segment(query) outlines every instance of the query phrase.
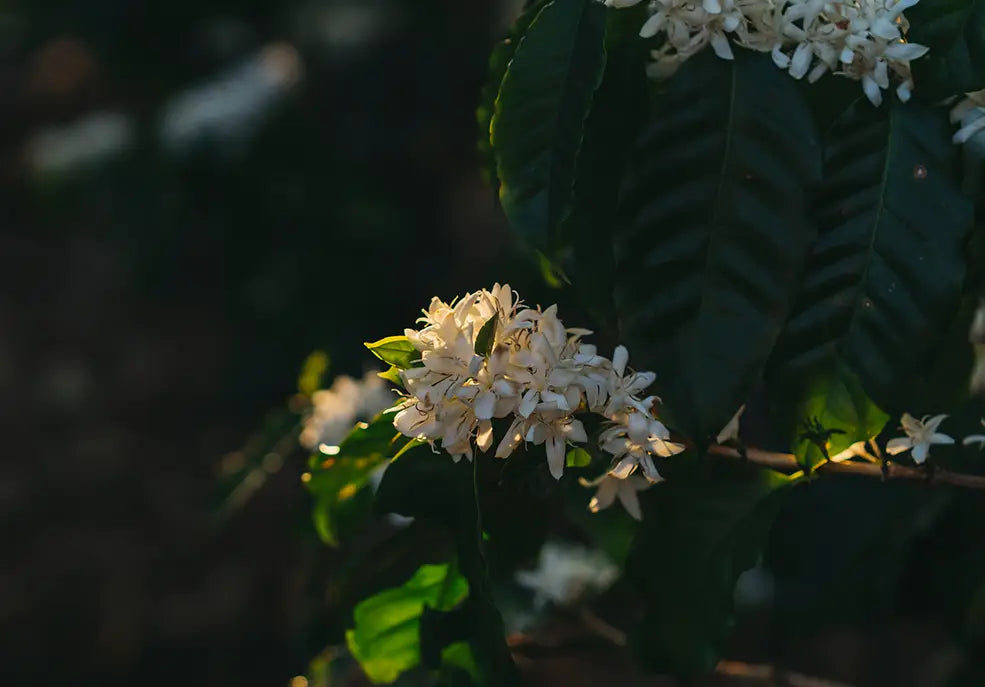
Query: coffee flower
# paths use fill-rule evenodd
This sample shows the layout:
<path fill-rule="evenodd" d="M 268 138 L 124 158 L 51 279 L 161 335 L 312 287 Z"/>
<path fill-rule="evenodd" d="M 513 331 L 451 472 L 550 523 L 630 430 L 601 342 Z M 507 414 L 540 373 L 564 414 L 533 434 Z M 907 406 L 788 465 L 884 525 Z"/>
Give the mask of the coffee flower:
<path fill-rule="evenodd" d="M 394 408 L 394 426 L 403 435 L 439 446 L 457 461 L 464 457 L 472 461 L 476 449 L 486 453 L 496 444 L 495 456 L 506 460 L 523 444 L 544 447 L 549 473 L 557 480 L 563 475 L 568 447 L 587 443 L 588 435 L 578 414 L 595 413 L 610 423 L 599 437 L 599 447 L 613 458 L 593 503 L 596 510 L 618 496 L 634 517 L 640 516 L 635 496 L 641 482 L 636 478 L 620 485 L 639 468 L 648 484 L 660 480 L 654 460 L 666 458 L 682 451 L 684 447 L 671 441 L 669 430 L 654 416 L 658 397 L 643 395 L 656 379 L 654 373 L 629 369 L 629 350 L 618 345 L 611 361 L 582 339 L 592 332 L 563 326 L 555 306 L 527 308 L 507 285 L 497 285 L 448 304 L 435 297 L 418 321 L 422 328 L 405 330 L 405 338 L 419 354 L 419 365 L 399 372 L 406 394 Z M 510 420 L 507 431 L 495 442 L 493 420 Z"/>
<path fill-rule="evenodd" d="M 920 421 L 905 412 L 901 419 L 902 428 L 907 436 L 891 439 L 887 444 L 886 450 L 891 456 L 910 450 L 914 461 L 918 464 L 923 464 L 928 457 L 931 445 L 936 444 L 948 445 L 954 443 L 954 439 L 948 435 L 936 431 L 947 415 L 924 416 Z"/>
<path fill-rule="evenodd" d="M 902 12 L 916 4 L 917 0 L 704 0 L 700 3 L 689 0 L 655 0 L 649 4 L 651 15 L 641 28 L 640 35 L 647 38 L 660 34 L 665 38 L 660 48 L 652 52 L 654 62 L 649 71 L 654 78 L 667 78 L 687 59 L 709 45 L 721 59 L 733 59 L 730 40 L 745 48 L 770 53 L 776 65 L 798 80 L 806 76 L 812 83 L 829 71 L 861 82 L 865 94 L 875 106 L 882 102 L 882 92 L 895 82 L 898 97 L 904 101 L 909 99 L 913 86 L 910 62 L 926 54 L 929 48 L 905 40 L 909 25 Z M 607 4 L 618 8 L 639 4 L 633 0 L 607 0 Z"/>

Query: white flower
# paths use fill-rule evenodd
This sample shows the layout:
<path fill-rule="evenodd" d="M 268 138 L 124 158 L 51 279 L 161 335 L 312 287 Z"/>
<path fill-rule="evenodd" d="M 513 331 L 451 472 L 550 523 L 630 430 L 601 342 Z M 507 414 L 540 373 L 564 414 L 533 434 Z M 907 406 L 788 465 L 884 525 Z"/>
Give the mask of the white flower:
<path fill-rule="evenodd" d="M 937 432 L 938 427 L 949 415 L 924 416 L 920 421 L 906 413 L 901 418 L 902 427 L 907 436 L 891 439 L 887 444 L 887 452 L 892 456 L 911 449 L 911 454 L 916 464 L 923 464 L 928 456 L 931 445 L 936 444 L 946 445 L 954 443 L 954 439 L 948 435 Z"/>
<path fill-rule="evenodd" d="M 656 375 L 652 372 L 633 372 L 626 375 L 626 369 L 628 362 L 628 351 L 625 346 L 620 345 L 615 348 L 612 364 L 612 374 L 609 379 L 608 391 L 609 402 L 605 409 L 604 414 L 608 417 L 612 418 L 625 412 L 626 408 L 632 408 L 643 414 L 649 414 L 654 402 L 660 400 L 655 396 L 650 396 L 643 399 L 639 399 L 639 394 L 655 382 Z"/>
<path fill-rule="evenodd" d="M 739 429 L 740 419 L 745 409 L 745 404 L 743 404 L 729 421 L 724 428 L 720 431 L 716 437 L 716 444 L 723 444 L 730 441 L 739 441 Z"/>
<path fill-rule="evenodd" d="M 568 445 L 587 442 L 587 432 L 575 413 L 588 412 L 603 415 L 616 423 L 599 437 L 600 447 L 613 454 L 618 464 L 611 472 L 622 479 L 639 467 L 651 482 L 660 479 L 651 457 L 667 457 L 684 449 L 669 440 L 669 431 L 652 414 L 656 396 L 640 397 L 656 376 L 651 372 L 628 371 L 628 351 L 623 345 L 616 348 L 613 361 L 599 355 L 595 346 L 581 342 L 591 331 L 577 328 L 566 329 L 558 316 L 556 306 L 525 308 L 508 285 L 496 285 L 490 290 L 477 291 L 449 304 L 435 298 L 419 320 L 421 330 L 405 329 L 406 338 L 420 354 L 420 366 L 399 372 L 407 397 L 395 407 L 394 426 L 406 436 L 439 445 L 456 460 L 474 457 L 474 447 L 486 453 L 494 444 L 492 419 L 512 417 L 512 422 L 495 449 L 495 456 L 506 459 L 523 443 L 544 447 L 550 472 L 557 480 L 562 476 Z M 719 12 L 725 19 L 734 9 L 734 0 L 724 0 Z M 477 340 L 482 329 L 493 334 L 491 342 L 483 341 L 477 353 Z"/>
<path fill-rule="evenodd" d="M 625 479 L 639 467 L 649 482 L 656 482 L 662 479 L 653 462 L 652 457 L 669 457 L 685 450 L 683 445 L 669 441 L 669 430 L 655 418 L 637 412 L 616 416 L 614 425 L 600 434 L 599 443 L 601 449 L 613 455 L 616 463 L 608 472 L 618 479 Z"/>
<path fill-rule="evenodd" d="M 578 479 L 581 485 L 587 487 L 596 487 L 596 492 L 589 503 L 588 507 L 591 512 L 596 513 L 611 506 L 617 498 L 628 513 L 638 521 L 643 520 L 637 492 L 647 489 L 655 483 L 637 475 L 632 475 L 624 479 L 620 479 L 609 474 L 605 473 L 595 480 L 589 481 L 582 478 Z"/>
<path fill-rule="evenodd" d="M 852 444 L 844 450 L 830 457 L 830 462 L 843 462 L 852 458 L 859 457 L 872 461 L 877 459 L 867 451 L 867 441 L 863 440 Z"/>
<path fill-rule="evenodd" d="M 721 59 L 733 59 L 730 41 L 752 50 L 772 53 L 773 61 L 794 78 L 815 81 L 829 71 L 860 81 L 867 96 L 874 104 L 879 104 L 892 76 L 898 81 L 897 93 L 904 102 L 910 97 L 913 85 L 909 62 L 926 54 L 927 47 L 907 41 L 905 35 L 910 25 L 902 13 L 916 4 L 918 0 L 700 0 L 655 0 L 649 4 L 651 14 L 639 32 L 644 39 L 663 33 L 666 39 L 660 48 L 652 52 L 654 62 L 647 70 L 654 78 L 665 78 L 673 74 L 681 63 L 709 45 Z M 621 7 L 639 4 L 633 0 L 606 0 L 610 6 Z"/>
<path fill-rule="evenodd" d="M 967 435 L 962 441 L 962 445 L 970 445 L 975 443 L 979 444 L 979 447 L 985 446 L 985 435 Z M 981 419 L 981 424 L 985 427 L 985 419 Z"/>
<path fill-rule="evenodd" d="M 619 570 L 602 551 L 587 549 L 581 546 L 548 540 L 541 550 L 538 567 L 534 570 L 516 572 L 515 579 L 522 586 L 535 592 L 534 602 L 536 607 L 541 608 L 550 602 L 560 605 L 568 605 L 576 603 L 587 595 L 604 591 L 618 579 Z"/>
<path fill-rule="evenodd" d="M 368 420 L 394 403 L 395 398 L 393 393 L 375 371 L 369 371 L 359 380 L 343 375 L 336 377 L 329 389 L 316 391 L 311 397 L 312 407 L 311 412 L 305 419 L 299 441 L 306 449 L 313 450 L 321 445 L 334 446 L 342 441 L 357 420 Z"/>

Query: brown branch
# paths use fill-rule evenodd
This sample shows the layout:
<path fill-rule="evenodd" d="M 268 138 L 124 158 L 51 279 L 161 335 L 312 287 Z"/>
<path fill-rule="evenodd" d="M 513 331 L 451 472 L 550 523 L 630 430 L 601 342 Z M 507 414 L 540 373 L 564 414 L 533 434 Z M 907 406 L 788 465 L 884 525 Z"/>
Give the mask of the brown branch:
<path fill-rule="evenodd" d="M 736 661 L 721 660 L 718 664 L 715 671 L 717 675 L 725 676 L 746 682 L 774 686 L 781 685 L 789 687 L 850 687 L 848 684 L 805 675 L 769 665 L 759 664 L 752 664 Z"/>
<path fill-rule="evenodd" d="M 850 474 L 883 479 L 895 479 L 916 480 L 931 483 L 978 489 L 985 489 L 985 476 L 953 472 L 937 467 L 930 471 L 916 467 L 901 465 L 888 461 L 884 464 L 846 461 L 844 462 L 826 462 L 816 468 L 816 472 Z M 750 462 L 782 472 L 791 473 L 803 469 L 793 454 L 749 448 L 745 450 L 745 458 Z M 743 456 L 739 451 L 729 446 L 713 445 L 708 448 L 709 454 L 727 458 L 743 460 Z"/>

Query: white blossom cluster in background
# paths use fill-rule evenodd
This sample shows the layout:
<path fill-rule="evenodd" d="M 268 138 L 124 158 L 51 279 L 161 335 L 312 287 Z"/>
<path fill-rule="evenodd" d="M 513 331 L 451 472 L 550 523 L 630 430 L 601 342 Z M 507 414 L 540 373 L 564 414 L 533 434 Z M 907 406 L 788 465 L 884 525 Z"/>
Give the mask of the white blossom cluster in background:
<path fill-rule="evenodd" d="M 596 347 L 581 340 L 589 330 L 564 328 L 555 305 L 545 309 L 525 307 L 508 285 L 496 285 L 490 290 L 482 290 L 447 304 L 435 297 L 419 322 L 424 326 L 420 330 L 407 329 L 404 334 L 419 353 L 422 365 L 399 372 L 408 397 L 395 408 L 394 426 L 406 436 L 441 445 L 457 461 L 463 456 L 472 459 L 474 447 L 485 453 L 494 446 L 493 419 L 510 418 L 512 422 L 494 450 L 497 458 L 507 458 L 523 443 L 545 445 L 549 470 L 556 479 L 562 476 L 568 446 L 588 442 L 587 432 L 575 413 L 591 412 L 602 416 L 610 423 L 599 437 L 599 448 L 613 456 L 609 472 L 594 484 L 600 488 L 591 508 L 598 510 L 613 502 L 617 494 L 635 518 L 640 516 L 635 491 L 661 479 L 652 459 L 670 457 L 685 448 L 671 441 L 668 429 L 653 415 L 658 398 L 642 394 L 656 379 L 652 372 L 632 372 L 628 367 L 628 352 L 624 346 L 617 347 L 611 360 L 597 353 Z M 488 339 L 482 355 L 476 350 L 481 330 Z M 638 471 L 646 480 L 629 480 Z"/>
<path fill-rule="evenodd" d="M 375 371 L 368 371 L 361 380 L 344 375 L 337 376 L 329 389 L 316 391 L 311 398 L 312 407 L 310 413 L 305 419 L 299 440 L 302 446 L 310 450 L 315 450 L 322 446 L 333 447 L 340 443 L 350 431 L 357 420 L 368 420 L 393 404 L 394 394 Z"/>
<path fill-rule="evenodd" d="M 905 36 L 909 26 L 903 12 L 919 0 L 651 0 L 651 14 L 639 33 L 645 39 L 661 33 L 666 39 L 663 45 L 652 53 L 651 77 L 667 78 L 686 60 L 708 45 L 723 59 L 733 59 L 729 37 L 741 46 L 761 52 L 770 52 L 776 65 L 798 80 L 805 77 L 812 83 L 828 71 L 860 81 L 867 97 L 875 106 L 881 104 L 883 91 L 890 87 L 891 76 L 897 82 L 897 95 L 904 101 L 909 99 L 913 86 L 910 62 L 926 54 L 928 47 L 906 41 Z M 627 7 L 639 4 L 642 0 L 605 0 L 608 6 Z"/>
<path fill-rule="evenodd" d="M 957 144 L 964 144 L 981 132 L 985 130 L 985 90 L 968 93 L 956 103 L 951 110 L 950 117 L 952 123 L 960 124 L 960 129 L 954 134 L 953 141 Z"/>

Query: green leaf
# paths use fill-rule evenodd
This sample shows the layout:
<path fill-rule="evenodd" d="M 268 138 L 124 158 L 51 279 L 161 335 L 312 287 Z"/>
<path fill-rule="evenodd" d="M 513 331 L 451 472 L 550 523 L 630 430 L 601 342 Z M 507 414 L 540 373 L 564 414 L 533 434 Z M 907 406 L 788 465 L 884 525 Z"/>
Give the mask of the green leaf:
<path fill-rule="evenodd" d="M 528 3 L 509 31 L 507 37 L 495 45 L 490 55 L 486 81 L 480 93 L 480 103 L 476 112 L 478 131 L 477 147 L 482 164 L 483 171 L 488 180 L 498 186 L 496 170 L 496 162 L 491 140 L 491 125 L 497 99 L 503 79 L 519 43 L 530 24 L 549 0 L 539 0 Z"/>
<path fill-rule="evenodd" d="M 498 311 L 482 325 L 478 333 L 475 341 L 474 350 L 477 355 L 487 358 L 490 354 L 494 345 L 498 321 Z"/>
<path fill-rule="evenodd" d="M 604 331 L 615 332 L 615 309 L 612 301 L 614 273 L 613 235 L 616 222 L 619 191 L 630 152 L 648 115 L 650 82 L 645 74 L 649 56 L 645 43 L 639 39 L 638 32 L 648 15 L 645 3 L 608 13 L 606 24 L 606 68 L 585 127 L 583 146 L 579 156 L 571 212 L 560 228 L 556 249 L 579 301 Z"/>
<path fill-rule="evenodd" d="M 644 517 L 627 562 L 627 576 L 636 584 L 644 602 L 646 615 L 630 639 L 637 653 L 649 668 L 683 677 L 715 668 L 722 645 L 734 623 L 733 612 L 734 585 L 740 574 L 758 563 L 772 524 L 794 478 L 774 472 L 741 466 L 704 483 L 675 478 L 643 494 Z"/>
<path fill-rule="evenodd" d="M 582 144 L 584 124 L 605 67 L 605 6 L 595 0 L 552 0 L 538 13 L 518 45 L 503 79 L 491 124 L 491 136 L 500 182 L 500 201 L 512 227 L 535 246 L 542 247 L 549 243 L 556 228 L 569 212 L 577 158 Z"/>
<path fill-rule="evenodd" d="M 592 458 L 589 452 L 582 448 L 573 448 L 566 454 L 566 467 L 576 468 L 585 467 L 591 464 Z"/>
<path fill-rule="evenodd" d="M 298 392 L 306 396 L 310 396 L 321 387 L 322 382 L 329 368 L 330 362 L 330 358 L 326 352 L 318 350 L 313 352 L 306 358 L 298 377 Z"/>
<path fill-rule="evenodd" d="M 736 49 L 734 61 L 723 61 L 707 50 L 688 60 L 673 78 L 636 147 L 623 191 L 622 212 L 626 220 L 617 225 L 615 299 L 622 335 L 632 347 L 637 368 L 655 370 L 670 422 L 699 441 L 716 434 L 744 401 L 761 372 L 794 300 L 802 266 L 815 233 L 809 218 L 807 189 L 819 178 L 820 152 L 809 111 L 795 81 L 774 66 L 769 56 Z"/>
<path fill-rule="evenodd" d="M 380 377 L 398 386 L 403 386 L 403 380 L 401 379 L 399 373 L 401 369 L 392 364 L 386 371 L 377 373 L 379 377 Z"/>
<path fill-rule="evenodd" d="M 915 92 L 926 99 L 931 100 L 978 90 L 985 89 L 985 0 L 923 0 L 905 12 L 911 26 L 907 36 L 908 41 L 929 46 L 930 53 L 910 63 L 914 76 Z"/>
<path fill-rule="evenodd" d="M 374 342 L 368 342 L 364 344 L 373 354 L 381 360 L 400 369 L 408 369 L 419 365 L 420 355 L 406 336 L 390 336 Z"/>
<path fill-rule="evenodd" d="M 463 672 L 476 682 L 480 679 L 479 671 L 470 645 L 465 642 L 456 642 L 445 647 L 442 651 L 441 656 L 442 666 L 446 669 L 453 668 Z"/>
<path fill-rule="evenodd" d="M 394 450 L 395 431 L 392 424 L 392 416 L 380 414 L 370 423 L 358 423 L 338 447 L 324 447 L 327 453 L 320 450 L 309 458 L 309 472 L 305 476 L 306 489 L 315 497 L 312 512 L 314 525 L 322 541 L 336 547 L 344 535 L 364 524 L 370 515 L 372 503 L 367 488 L 371 474 L 385 462 Z"/>
<path fill-rule="evenodd" d="M 420 664 L 420 618 L 426 606 L 441 610 L 450 610 L 468 595 L 468 583 L 446 564 L 421 566 L 410 580 L 399 587 L 386 590 L 360 602 L 354 609 L 354 627 L 345 634 L 348 647 L 368 677 L 375 683 L 392 683 L 401 673 Z"/>
<path fill-rule="evenodd" d="M 474 470 L 478 466 L 464 461 L 455 464 L 447 455 L 438 455 L 426 450 L 412 452 L 391 464 L 387 470 L 376 494 L 376 508 L 384 512 L 392 512 L 421 519 L 429 519 L 445 525 L 454 537 L 461 571 L 468 581 L 471 593 L 462 611 L 468 625 L 466 630 L 479 668 L 487 684 L 497 687 L 516 685 L 519 679 L 504 637 L 504 626 L 489 587 L 486 556 L 481 535 L 481 518 L 475 498 L 476 487 Z"/>
<path fill-rule="evenodd" d="M 816 422 L 828 430 L 835 430 L 828 439 L 826 449 L 829 458 L 855 443 L 877 437 L 890 417 L 869 399 L 855 374 L 843 364 L 835 363 L 831 366 L 817 371 L 803 384 L 795 410 L 792 431 L 794 438 L 792 449 L 802 465 L 813 467 L 824 460 L 824 453 L 818 445 L 804 436 L 805 423 Z"/>
<path fill-rule="evenodd" d="M 816 209 L 820 235 L 812 250 L 797 303 L 781 337 L 771 365 L 771 377 L 784 383 L 812 376 L 817 368 L 831 367 L 831 359 L 841 360 L 857 375 L 866 393 L 880 406 L 894 415 L 906 402 L 907 382 L 922 371 L 957 313 L 965 276 L 964 249 L 973 221 L 971 204 L 961 193 L 954 179 L 956 148 L 951 142 L 946 109 L 932 109 L 917 102 L 902 104 L 895 100 L 876 109 L 862 99 L 849 109 L 830 130 L 825 144 L 825 172 Z"/>

